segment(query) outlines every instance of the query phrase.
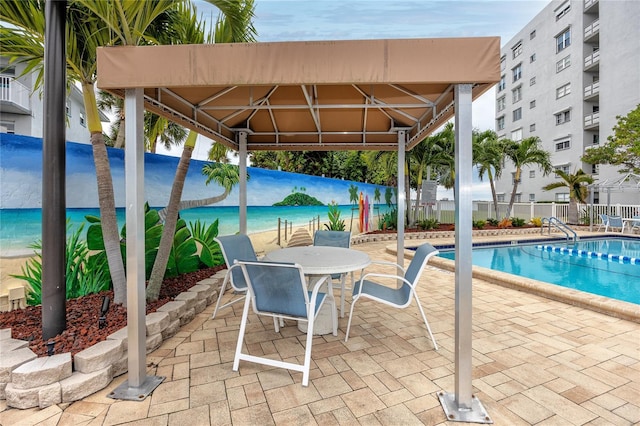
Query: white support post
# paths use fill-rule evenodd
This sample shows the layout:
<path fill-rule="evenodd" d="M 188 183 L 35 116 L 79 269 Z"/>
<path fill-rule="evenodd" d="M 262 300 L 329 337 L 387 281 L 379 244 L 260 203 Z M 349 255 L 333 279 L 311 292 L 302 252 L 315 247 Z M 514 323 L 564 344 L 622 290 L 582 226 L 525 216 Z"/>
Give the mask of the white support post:
<path fill-rule="evenodd" d="M 403 130 L 398 131 L 398 146 L 397 179 L 398 190 L 397 199 L 397 264 L 404 267 L 404 237 L 405 215 L 405 171 L 404 166 L 405 160 L 406 138 L 406 132 Z M 400 274 L 402 271 L 398 271 Z"/>
<path fill-rule="evenodd" d="M 239 134 L 239 175 L 239 228 L 240 234 L 247 235 L 247 154 L 247 132 L 241 131 Z"/>
<path fill-rule="evenodd" d="M 128 347 L 128 380 L 116 388 L 109 396 L 115 399 L 135 400 L 142 401 L 163 381 L 164 377 L 146 376 L 146 315 L 145 278 L 145 246 L 144 179 L 143 88 L 125 90 L 125 106 L 127 125 L 125 129 L 127 143 L 125 147 L 126 217 L 127 240 L 126 251 L 127 291 L 127 325 Z"/>
<path fill-rule="evenodd" d="M 472 189 L 472 86 L 468 84 L 457 84 L 455 88 L 455 204 L 455 326 L 455 394 L 439 392 L 438 395 L 448 420 L 453 421 L 484 423 L 493 423 L 480 402 L 472 393 L 472 210 L 473 206 Z"/>

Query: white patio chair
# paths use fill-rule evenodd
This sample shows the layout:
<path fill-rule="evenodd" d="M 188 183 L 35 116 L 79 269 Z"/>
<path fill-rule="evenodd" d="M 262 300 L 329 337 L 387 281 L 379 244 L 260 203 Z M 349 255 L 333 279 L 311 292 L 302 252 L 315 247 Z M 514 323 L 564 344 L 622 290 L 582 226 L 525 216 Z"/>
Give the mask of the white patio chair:
<path fill-rule="evenodd" d="M 357 301 L 361 298 L 366 298 L 377 301 L 389 306 L 402 309 L 410 305 L 412 298 L 415 298 L 417 304 L 435 349 L 439 349 L 431 330 L 425 314 L 418 297 L 415 289 L 424 268 L 430 258 L 440 252 L 430 244 L 426 243 L 418 247 L 412 260 L 405 272 L 403 268 L 395 264 L 391 264 L 403 271 L 404 276 L 375 273 L 367 273 L 360 280 L 355 283 L 353 291 L 353 296 L 345 338 L 345 342 L 348 340 L 351 322 L 353 318 L 353 311 Z M 396 289 L 368 280 L 369 277 L 376 277 L 396 279 L 402 281 L 402 286 Z"/>
<path fill-rule="evenodd" d="M 315 246 L 328 246 L 346 248 L 350 248 L 351 244 L 351 232 L 346 231 L 319 230 L 315 232 L 313 244 Z M 344 318 L 344 310 L 346 291 L 345 280 L 346 282 L 346 274 L 332 274 L 331 276 L 332 280 L 340 279 L 341 296 L 340 307 L 340 316 Z M 351 280 L 353 285 L 353 273 L 351 273 Z"/>
<path fill-rule="evenodd" d="M 318 291 L 329 277 L 323 277 L 314 284 L 312 291 L 308 290 L 302 267 L 296 264 L 264 262 L 245 262 L 239 261 L 231 269 L 241 270 L 248 286 L 248 295 L 245 302 L 233 366 L 233 371 L 238 371 L 240 360 L 303 372 L 302 386 L 308 386 L 314 325 L 315 318 L 323 304 L 328 301 L 331 305 L 333 326 L 333 335 L 337 337 L 337 316 L 335 300 L 333 296 L 331 286 L 327 286 L 329 290 L 325 293 Z M 248 354 L 242 352 L 250 305 L 257 315 L 269 316 L 273 317 L 274 324 L 278 333 L 278 318 L 290 319 L 307 322 L 305 352 L 303 365 Z"/>

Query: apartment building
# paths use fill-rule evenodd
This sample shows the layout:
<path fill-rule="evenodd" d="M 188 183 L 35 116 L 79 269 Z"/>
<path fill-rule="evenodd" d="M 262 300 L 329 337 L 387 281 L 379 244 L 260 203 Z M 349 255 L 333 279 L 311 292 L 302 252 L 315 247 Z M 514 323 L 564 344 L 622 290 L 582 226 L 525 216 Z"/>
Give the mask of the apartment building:
<path fill-rule="evenodd" d="M 42 138 L 43 134 L 44 105 L 41 93 L 32 91 L 34 86 L 37 75 L 33 73 L 21 76 L 25 65 L 9 65 L 8 58 L 0 56 L 0 138 L 2 133 L 11 133 Z M 73 142 L 84 143 L 90 143 L 90 134 L 87 128 L 85 109 L 81 90 L 72 85 L 66 101 L 66 114 L 67 120 L 66 139 Z M 108 121 L 107 116 L 100 116 L 104 121 Z"/>
<path fill-rule="evenodd" d="M 587 148 L 605 143 L 617 121 L 616 116 L 625 115 L 640 103 L 640 0 L 553 0 L 513 38 L 503 45 L 501 52 L 501 80 L 496 90 L 496 131 L 499 136 L 517 140 L 533 136 L 539 137 L 543 148 L 551 153 L 552 166 L 568 173 L 575 173 L 579 168 L 601 182 L 622 177 L 616 167 L 583 163 L 580 159 Z M 538 167 L 524 168 L 518 188 L 516 202 L 543 201 L 569 201 L 569 188 L 543 192 L 542 187 L 557 180 L 555 173 L 544 177 Z M 512 191 L 515 168 L 507 159 L 502 177 L 496 184 L 499 200 L 508 201 Z M 614 203 L 640 203 L 640 194 L 612 193 L 610 201 Z M 596 202 L 608 202 L 600 194 L 596 193 Z"/>

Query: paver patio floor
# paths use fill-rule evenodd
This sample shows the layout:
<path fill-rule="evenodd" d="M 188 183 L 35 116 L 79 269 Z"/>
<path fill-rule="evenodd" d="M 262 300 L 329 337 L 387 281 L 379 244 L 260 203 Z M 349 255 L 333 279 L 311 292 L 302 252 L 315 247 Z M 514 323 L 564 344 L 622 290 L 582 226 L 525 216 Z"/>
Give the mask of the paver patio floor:
<path fill-rule="evenodd" d="M 5 401 L 0 401 L 0 425 L 113 425 L 117 424 L 150 425 L 312 425 L 351 424 L 374 425 L 449 424 L 438 401 L 437 391 L 455 392 L 455 292 L 454 274 L 428 266 L 421 278 L 418 293 L 440 349 L 434 350 L 415 303 L 400 311 L 365 299 L 356 305 L 349 341 L 343 342 L 348 318 L 340 318 L 338 334 L 314 337 L 309 387 L 301 387 L 301 373 L 241 361 L 239 372 L 231 371 L 243 303 L 221 311 L 212 321 L 213 304 L 147 357 L 150 375 L 166 376 L 166 380 L 144 402 L 113 401 L 106 395 L 126 379 L 124 374 L 106 388 L 76 403 L 27 410 L 7 409 Z M 473 279 L 473 389 L 496 425 L 628 425 L 640 423 L 640 324 Z M 249 352 L 300 363 L 304 353 L 304 336 L 291 320 L 276 334 L 271 319 L 259 319 L 251 315 L 246 340 Z M 369 253 L 373 259 L 395 261 L 395 255 L 385 251 L 389 241 L 353 246 Z"/>

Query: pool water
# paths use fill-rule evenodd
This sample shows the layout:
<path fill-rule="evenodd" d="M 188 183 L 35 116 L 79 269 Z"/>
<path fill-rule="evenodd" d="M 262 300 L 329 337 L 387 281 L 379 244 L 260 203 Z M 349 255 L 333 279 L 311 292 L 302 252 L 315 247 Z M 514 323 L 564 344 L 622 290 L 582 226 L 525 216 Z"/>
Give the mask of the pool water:
<path fill-rule="evenodd" d="M 640 259 L 640 239 L 607 238 L 609 239 L 586 240 L 580 241 L 574 245 L 561 242 L 551 242 L 513 245 L 509 246 L 474 248 L 472 254 L 473 265 L 487 268 L 562 286 L 623 301 L 640 304 L 640 263 L 636 263 L 636 259 Z M 440 257 L 455 259 L 455 251 L 441 251 Z M 549 249 L 548 246 L 558 247 L 560 250 Z M 602 256 L 595 256 L 591 253 L 600 253 Z"/>

